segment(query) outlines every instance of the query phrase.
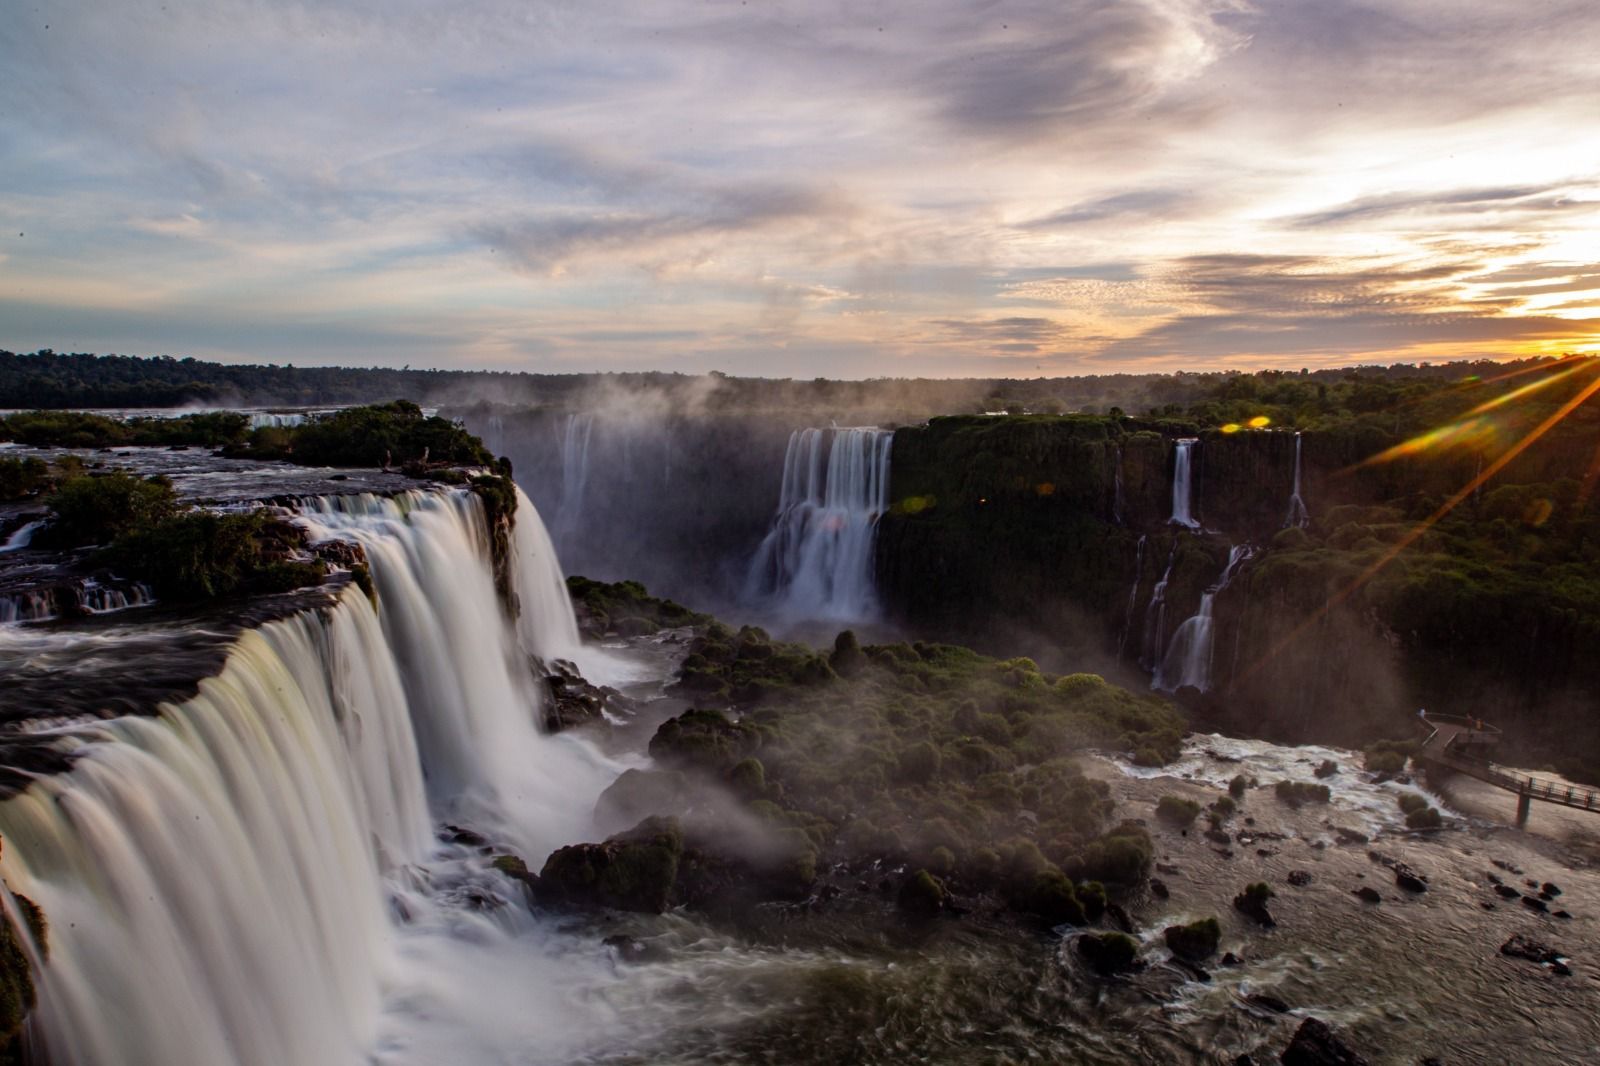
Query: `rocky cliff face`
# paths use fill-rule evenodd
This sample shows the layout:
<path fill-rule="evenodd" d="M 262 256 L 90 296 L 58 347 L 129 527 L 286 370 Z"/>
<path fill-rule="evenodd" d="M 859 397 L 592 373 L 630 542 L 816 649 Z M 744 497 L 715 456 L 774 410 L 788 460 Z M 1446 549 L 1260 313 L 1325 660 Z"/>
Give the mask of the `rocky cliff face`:
<path fill-rule="evenodd" d="M 1301 437 L 1301 494 L 1311 513 L 1307 529 L 1291 521 L 1296 439 L 1292 431 L 1197 432 L 1180 421 L 1068 418 L 946 418 L 896 432 L 890 513 L 879 524 L 878 587 L 892 615 L 909 628 L 998 650 L 1024 650 L 1057 668 L 1152 672 L 1172 650 L 1180 629 L 1223 575 L 1231 546 L 1251 544 L 1253 554 L 1211 598 L 1208 689 L 1178 692 L 1208 722 L 1284 736 L 1359 743 L 1380 731 L 1403 736 L 1418 705 L 1482 716 L 1515 726 L 1529 753 L 1560 750 L 1560 733 L 1596 729 L 1580 706 L 1597 667 L 1582 652 L 1598 623 L 1582 602 L 1558 602 L 1549 585 L 1527 586 L 1505 568 L 1476 563 L 1461 541 L 1425 536 L 1351 596 L 1344 595 L 1400 538 L 1475 472 L 1461 457 L 1425 466 L 1357 468 L 1352 464 L 1392 442 L 1363 431 Z M 1466 534 L 1515 538 L 1518 500 L 1473 502 L 1461 511 Z M 1196 531 L 1170 523 L 1176 441 L 1198 437 L 1190 452 Z M 1534 478 L 1547 470 L 1530 460 L 1520 475 Z M 1587 506 L 1579 496 L 1568 508 L 1581 516 Z M 1496 506 L 1514 517 L 1494 522 Z"/>

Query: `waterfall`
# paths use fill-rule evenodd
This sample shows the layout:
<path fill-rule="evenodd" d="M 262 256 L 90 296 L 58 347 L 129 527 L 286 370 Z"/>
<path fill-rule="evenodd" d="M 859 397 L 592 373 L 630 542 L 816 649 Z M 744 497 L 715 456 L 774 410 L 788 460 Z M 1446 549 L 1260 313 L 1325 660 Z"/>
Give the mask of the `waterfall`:
<path fill-rule="evenodd" d="M 4 543 L 0 545 L 0 553 L 12 552 L 28 547 L 35 533 L 46 524 L 43 519 L 26 522 L 10 534 Z"/>
<path fill-rule="evenodd" d="M 1239 545 L 1230 549 L 1229 558 L 1218 581 L 1204 591 L 1196 614 L 1183 622 L 1174 633 L 1168 649 L 1151 683 L 1152 688 L 1172 693 L 1187 686 L 1206 692 L 1211 684 L 1215 640 L 1213 610 L 1215 597 L 1228 586 L 1239 566 L 1253 554 L 1249 546 Z"/>
<path fill-rule="evenodd" d="M 892 431 L 872 428 L 797 430 L 791 435 L 786 453 L 778 511 L 751 564 L 745 586 L 745 602 L 769 605 L 788 619 L 850 622 L 872 619 L 877 613 L 873 552 L 877 521 L 888 505 Z"/>
<path fill-rule="evenodd" d="M 1192 452 L 1199 439 L 1186 438 L 1175 441 L 1175 456 L 1171 523 L 1198 529 L 1200 524 L 1193 516 L 1192 511 Z"/>
<path fill-rule="evenodd" d="M 1142 562 L 1147 536 L 1142 533 L 1137 542 L 1134 574 L 1125 615 L 1125 620 L 1118 650 L 1119 659 L 1125 652 L 1127 643 L 1132 627 L 1142 573 Z"/>
<path fill-rule="evenodd" d="M 1303 440 L 1300 431 L 1294 434 L 1295 446 L 1292 493 L 1290 497 L 1287 516 L 1284 524 L 1285 528 L 1294 527 L 1303 528 L 1309 524 L 1309 514 L 1302 496 L 1302 448 Z"/>
<path fill-rule="evenodd" d="M 594 421 L 593 413 L 572 413 L 567 416 L 564 429 L 558 439 L 558 451 L 561 463 L 561 490 L 560 501 L 554 521 L 555 536 L 564 542 L 579 531 L 589 473 L 589 453 Z"/>
<path fill-rule="evenodd" d="M 594 800 L 618 770 L 581 741 L 537 734 L 538 702 L 520 632 L 507 624 L 494 593 L 483 510 L 469 492 L 412 492 L 389 498 L 365 495 L 304 500 L 296 519 L 314 535 L 356 540 L 366 550 L 378 607 L 351 584 L 328 609 L 306 611 L 240 635 L 219 675 L 201 682 L 197 696 L 149 716 L 54 731 L 79 754 L 70 771 L 42 778 L 0 806 L 0 870 L 9 886 L 40 903 L 52 926 L 31 1029 L 51 1061 L 159 1066 L 359 1066 L 369 1063 L 387 1018 L 385 994 L 411 976 L 396 944 L 407 923 L 449 899 L 426 864 L 440 862 L 432 821 L 462 822 L 518 849 L 534 866 L 555 846 L 587 835 Z M 520 557 L 518 587 L 526 597 L 547 568 Z M 530 504 L 517 524 L 539 522 Z"/>
<path fill-rule="evenodd" d="M 1176 559 L 1177 545 L 1176 539 L 1161 577 L 1154 587 L 1145 611 L 1145 622 L 1140 661 L 1142 667 L 1153 671 L 1161 663 L 1165 637 L 1165 595 Z"/>
<path fill-rule="evenodd" d="M 524 649 L 546 660 L 574 657 L 581 644 L 572 602 L 566 590 L 565 580 L 551 536 L 539 520 L 533 503 L 520 488 L 515 489 L 518 505 L 513 529 L 514 549 L 513 570 L 520 611 L 517 623 L 518 636 Z"/>

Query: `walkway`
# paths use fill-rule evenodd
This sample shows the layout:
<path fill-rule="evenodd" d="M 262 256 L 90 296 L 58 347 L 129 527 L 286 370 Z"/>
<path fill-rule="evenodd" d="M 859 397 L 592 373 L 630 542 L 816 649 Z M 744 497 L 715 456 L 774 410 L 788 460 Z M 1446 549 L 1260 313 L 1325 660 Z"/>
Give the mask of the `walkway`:
<path fill-rule="evenodd" d="M 1526 825 L 1531 800 L 1536 799 L 1578 809 L 1600 813 L 1600 791 L 1557 783 L 1511 771 L 1492 762 L 1490 758 L 1501 737 L 1500 730 L 1479 720 L 1460 716 L 1423 712 L 1420 719 L 1430 731 L 1415 757 L 1418 762 L 1459 772 L 1518 794 L 1517 826 Z"/>

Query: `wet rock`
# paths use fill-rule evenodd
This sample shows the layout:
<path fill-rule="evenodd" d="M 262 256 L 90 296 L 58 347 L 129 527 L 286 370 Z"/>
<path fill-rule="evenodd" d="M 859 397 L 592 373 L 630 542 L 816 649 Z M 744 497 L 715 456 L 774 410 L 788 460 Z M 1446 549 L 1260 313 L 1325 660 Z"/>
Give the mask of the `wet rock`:
<path fill-rule="evenodd" d="M 594 816 L 597 827 L 603 832 L 612 832 L 638 823 L 651 815 L 682 816 L 691 810 L 693 795 L 687 775 L 677 771 L 630 768 L 622 773 L 600 796 L 595 806 Z"/>
<path fill-rule="evenodd" d="M 1542 912 L 1546 912 L 1548 908 L 1545 901 L 1536 897 L 1524 895 L 1522 901 L 1524 905 L 1534 910 Z"/>
<path fill-rule="evenodd" d="M 1231 967 L 1237 966 L 1242 964 L 1242 960 L 1232 952 L 1226 952 L 1221 959 L 1221 965 Z"/>
<path fill-rule="evenodd" d="M 1232 1066 L 1258 1066 L 1257 1060 L 1248 1054 L 1241 1054 L 1234 1059 Z"/>
<path fill-rule="evenodd" d="M 1310 872 L 1303 870 L 1293 870 L 1288 873 L 1287 880 L 1290 885 L 1297 887 L 1305 887 L 1313 882 L 1313 876 Z"/>
<path fill-rule="evenodd" d="M 1528 888 L 1537 890 L 1540 886 L 1539 882 L 1530 878 L 1531 879 L 1525 879 L 1523 883 Z"/>
<path fill-rule="evenodd" d="M 1494 891 L 1502 897 L 1509 900 L 1519 898 L 1521 894 L 1513 887 L 1502 884 L 1495 884 Z"/>
<path fill-rule="evenodd" d="M 1393 867 L 1397 886 L 1408 891 L 1416 893 L 1426 892 L 1427 888 L 1426 877 L 1403 863 L 1398 863 Z"/>
<path fill-rule="evenodd" d="M 1164 900 L 1170 898 L 1170 891 L 1167 885 L 1161 880 L 1152 878 L 1149 882 L 1149 889 L 1154 897 Z"/>
<path fill-rule="evenodd" d="M 1551 897 L 1560 896 L 1563 892 L 1558 886 L 1550 882 L 1544 882 L 1541 887 L 1543 896 Z"/>
<path fill-rule="evenodd" d="M 1352 845 L 1362 845 L 1370 842 L 1370 837 L 1361 832 L 1344 827 L 1335 826 L 1334 831 L 1341 844 Z"/>
<path fill-rule="evenodd" d="M 444 839 L 452 843 L 462 844 L 471 847 L 483 847 L 488 846 L 488 841 L 481 835 L 471 830 L 452 825 L 445 825 Z"/>
<path fill-rule="evenodd" d="M 1566 910 L 1563 909 L 1552 912 L 1553 917 L 1560 919 L 1571 919 L 1572 915 Z"/>
<path fill-rule="evenodd" d="M 1226 832 L 1215 828 L 1205 830 L 1204 835 L 1205 839 L 1217 844 L 1226 846 L 1232 842 L 1232 837 Z"/>
<path fill-rule="evenodd" d="M 1377 903 L 1381 902 L 1381 894 L 1369 886 L 1362 886 L 1351 893 L 1368 903 Z"/>
<path fill-rule="evenodd" d="M 1481 901 L 1479 905 L 1483 909 L 1487 911 L 1493 911 L 1497 909 L 1497 905 L 1492 902 L 1486 901 Z"/>
<path fill-rule="evenodd" d="M 1494 885 L 1503 885 L 1503 880 L 1493 873 L 1490 872 L 1486 873 L 1486 877 L 1489 882 Z"/>
<path fill-rule="evenodd" d="M 1157 862 L 1155 866 L 1156 871 L 1170 876 L 1181 874 L 1180 868 L 1173 864 Z"/>
<path fill-rule="evenodd" d="M 675 819 L 650 818 L 624 833 L 618 834 L 599 844 L 579 844 L 560 848 L 547 859 L 539 877 L 539 896 L 542 901 L 586 907 L 603 907 L 647 913 L 661 913 L 668 905 L 683 854 L 683 836 Z"/>
<path fill-rule="evenodd" d="M 1501 954 L 1514 958 L 1518 958 L 1544 965 L 1550 965 L 1555 973 L 1565 976 L 1570 975 L 1570 969 L 1565 962 L 1566 957 L 1556 949 L 1521 934 L 1514 934 L 1500 948 Z"/>
<path fill-rule="evenodd" d="M 1368 1061 L 1359 1055 L 1334 1034 L 1329 1026 L 1315 1018 L 1307 1018 L 1301 1025 L 1290 1044 L 1280 1056 L 1280 1062 L 1285 1066 L 1369 1066 Z"/>
<path fill-rule="evenodd" d="M 1325 779 L 1334 776 L 1339 772 L 1339 766 L 1334 760 L 1324 760 L 1313 772 L 1315 777 L 1319 779 Z"/>
<path fill-rule="evenodd" d="M 660 959 L 664 955 L 660 950 L 636 938 L 621 934 L 604 937 L 603 945 L 615 951 L 619 960 L 629 964 L 638 964 Z"/>
<path fill-rule="evenodd" d="M 1247 995 L 1246 999 L 1250 1004 L 1277 1014 L 1286 1014 L 1291 1008 L 1287 1002 L 1269 993 L 1257 992 Z"/>
<path fill-rule="evenodd" d="M 935 916 L 945 907 L 948 895 L 944 882 L 924 870 L 920 869 L 907 877 L 901 886 L 896 899 L 897 906 L 906 913 L 916 917 L 927 918 Z"/>
<path fill-rule="evenodd" d="M 1256 850 L 1257 856 L 1265 858 L 1274 856 L 1278 854 L 1276 850 L 1264 848 L 1260 848 Z"/>

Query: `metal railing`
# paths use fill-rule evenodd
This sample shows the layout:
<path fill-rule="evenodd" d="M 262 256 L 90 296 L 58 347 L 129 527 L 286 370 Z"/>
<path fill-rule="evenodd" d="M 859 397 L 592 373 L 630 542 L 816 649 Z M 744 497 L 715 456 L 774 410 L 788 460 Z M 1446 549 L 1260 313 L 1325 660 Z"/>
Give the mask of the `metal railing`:
<path fill-rule="evenodd" d="M 1600 811 L 1600 792 L 1522 774 L 1514 774 L 1470 749 L 1491 747 L 1500 740 L 1501 730 L 1475 719 L 1453 715 L 1426 713 L 1420 717 L 1433 728 L 1419 753 L 1425 759 L 1432 758 L 1481 780 L 1524 796 L 1584 810 Z M 1466 732 L 1455 732 L 1441 745 L 1433 744 L 1441 734 L 1440 725 L 1454 726 Z M 1483 740 L 1472 739 L 1482 734 Z"/>

